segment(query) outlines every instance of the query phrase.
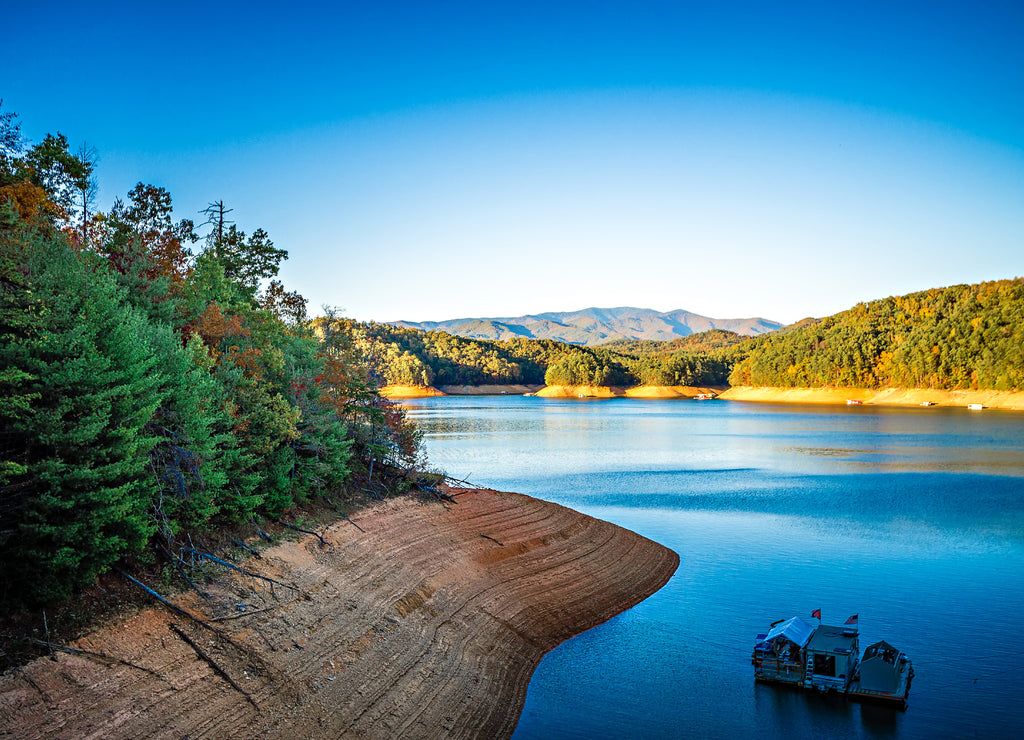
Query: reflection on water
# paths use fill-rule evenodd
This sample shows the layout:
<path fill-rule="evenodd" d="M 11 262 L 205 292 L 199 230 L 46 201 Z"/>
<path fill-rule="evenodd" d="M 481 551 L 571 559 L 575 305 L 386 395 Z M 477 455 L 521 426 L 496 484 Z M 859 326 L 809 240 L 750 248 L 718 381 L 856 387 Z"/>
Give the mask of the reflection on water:
<path fill-rule="evenodd" d="M 547 656 L 532 681 L 516 738 L 673 737 L 1017 737 L 1023 725 L 1024 630 L 1024 415 L 960 410 L 803 407 L 716 402 L 614 400 L 596 403 L 505 397 L 424 399 L 410 402 L 411 414 L 424 427 L 431 460 L 456 477 L 553 500 L 630 528 L 679 552 L 681 566 L 666 587 L 636 608 L 558 647 Z M 753 683 L 749 658 L 754 636 L 775 620 L 821 608 L 827 623 L 859 612 L 863 646 L 883 638 L 908 652 L 917 671 L 906 714 Z"/>

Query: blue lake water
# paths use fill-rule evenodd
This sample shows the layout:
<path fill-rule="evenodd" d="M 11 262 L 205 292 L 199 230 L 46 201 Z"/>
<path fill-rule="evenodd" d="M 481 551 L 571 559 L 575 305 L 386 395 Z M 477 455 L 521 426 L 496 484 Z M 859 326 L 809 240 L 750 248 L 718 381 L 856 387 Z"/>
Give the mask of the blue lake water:
<path fill-rule="evenodd" d="M 665 588 L 633 609 L 563 644 L 547 655 L 533 678 L 515 739 L 636 737 L 657 738 L 855 738 L 1024 738 L 1024 413 L 958 409 L 846 407 L 620 399 L 588 402 L 516 397 L 449 397 L 405 402 L 424 431 L 431 461 L 457 478 L 554 501 L 636 531 L 677 551 L 682 562 Z M 755 636 L 777 620 L 797 615 L 807 618 L 820 607 L 824 623 L 838 624 L 859 613 L 861 648 L 883 638 L 911 656 L 916 672 L 906 713 L 753 682 L 750 656 Z"/>

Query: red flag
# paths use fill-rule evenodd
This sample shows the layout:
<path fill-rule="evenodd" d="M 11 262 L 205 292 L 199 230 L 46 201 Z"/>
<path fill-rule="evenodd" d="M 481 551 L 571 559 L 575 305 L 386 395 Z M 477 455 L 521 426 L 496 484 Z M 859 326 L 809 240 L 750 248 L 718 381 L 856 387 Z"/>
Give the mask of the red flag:
<path fill-rule="evenodd" d="M 858 625 L 858 613 L 850 617 L 846 620 L 845 625 L 849 625 L 856 626 Z"/>
<path fill-rule="evenodd" d="M 814 610 L 811 615 L 813 619 L 814 618 L 821 619 L 821 608 Z"/>

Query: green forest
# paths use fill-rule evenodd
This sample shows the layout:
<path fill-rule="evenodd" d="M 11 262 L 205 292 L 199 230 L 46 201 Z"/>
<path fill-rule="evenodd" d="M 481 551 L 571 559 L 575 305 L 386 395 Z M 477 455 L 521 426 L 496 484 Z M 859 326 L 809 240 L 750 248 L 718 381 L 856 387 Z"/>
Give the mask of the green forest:
<path fill-rule="evenodd" d="M 587 347 L 543 339 L 480 340 L 463 338 L 438 331 L 425 331 L 382 324 L 349 322 L 347 328 L 361 356 L 365 357 L 381 384 L 393 385 L 469 385 L 508 384 L 622 386 L 649 385 L 725 385 L 731 366 L 731 349 L 744 339 L 730 332 L 707 332 L 671 342 L 648 341 Z"/>
<path fill-rule="evenodd" d="M 733 385 L 795 387 L 927 388 L 1017 390 L 1024 388 L 1024 277 L 971 285 L 959 285 L 859 304 L 846 311 L 818 321 L 810 321 L 752 339 L 740 346 L 743 355 L 734 366 L 728 381 Z"/>
<path fill-rule="evenodd" d="M 85 148 L 72 151 L 64 135 L 49 135 L 35 145 L 24 140 L 16 114 L 0 110 L 0 537 L 0 604 L 6 612 L 69 597 L 116 565 L 174 552 L 225 525 L 273 520 L 292 507 L 317 497 L 340 504 L 349 475 L 408 469 L 421 461 L 418 436 L 399 408 L 380 397 L 345 322 L 328 313 L 315 327 L 306 314 L 306 301 L 275 278 L 286 255 L 261 228 L 243 230 L 222 202 L 210 203 L 199 222 L 173 219 L 171 194 L 141 182 L 106 212 L 96 210 L 95 153 Z"/>

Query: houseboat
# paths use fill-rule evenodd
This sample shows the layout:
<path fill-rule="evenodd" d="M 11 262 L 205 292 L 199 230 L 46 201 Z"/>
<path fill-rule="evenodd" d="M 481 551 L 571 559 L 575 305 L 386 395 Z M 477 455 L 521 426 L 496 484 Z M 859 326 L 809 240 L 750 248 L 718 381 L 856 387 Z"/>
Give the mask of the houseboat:
<path fill-rule="evenodd" d="M 700 393 L 695 396 L 696 400 L 714 400 L 717 396 L 713 393 Z"/>
<path fill-rule="evenodd" d="M 851 683 L 848 694 L 851 699 L 858 701 L 868 701 L 891 704 L 905 710 L 914 671 L 910 661 L 905 654 L 883 640 L 867 648 Z"/>
<path fill-rule="evenodd" d="M 847 405 L 863 405 L 863 402 L 864 403 L 862 399 L 847 399 L 846 402 Z"/>
<path fill-rule="evenodd" d="M 856 701 L 877 701 L 905 709 L 913 672 L 910 660 L 901 652 L 884 641 L 869 646 L 860 658 L 857 619 L 856 614 L 842 626 L 815 624 L 798 617 L 773 623 L 768 633 L 757 635 L 752 658 L 755 681 L 787 684 L 818 692 L 842 694 Z M 817 609 L 812 616 L 821 619 Z"/>
<path fill-rule="evenodd" d="M 841 626 L 819 625 L 814 631 L 805 649 L 805 667 L 803 684 L 805 688 L 826 692 L 837 692 L 844 693 L 848 690 L 859 660 L 858 631 L 856 626 Z"/>
<path fill-rule="evenodd" d="M 817 627 L 799 617 L 792 618 L 774 623 L 768 633 L 758 635 L 752 659 L 754 670 L 755 680 L 777 682 L 803 686 L 806 657 L 805 649 Z"/>

